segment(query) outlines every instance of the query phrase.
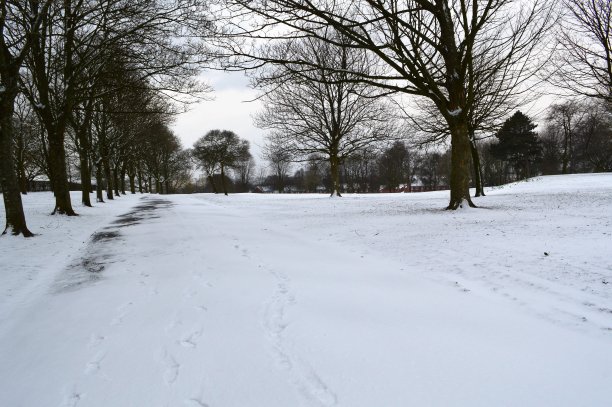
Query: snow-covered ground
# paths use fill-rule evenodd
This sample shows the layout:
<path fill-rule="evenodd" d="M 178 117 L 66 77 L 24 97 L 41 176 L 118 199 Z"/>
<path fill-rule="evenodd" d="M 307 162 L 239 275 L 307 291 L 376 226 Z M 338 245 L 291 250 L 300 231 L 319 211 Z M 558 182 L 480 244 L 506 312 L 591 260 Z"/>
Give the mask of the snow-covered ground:
<path fill-rule="evenodd" d="M 37 238 L 0 237 L 0 406 L 207 406 L 211 407 L 376 406 L 611 406 L 612 396 L 612 174 L 545 177 L 488 190 L 488 196 L 475 201 L 482 208 L 443 212 L 449 193 L 349 195 L 337 200 L 321 195 L 245 195 L 129 196 L 91 208 L 77 208 L 80 218 L 51 217 L 52 195 L 41 193 L 25 196 L 28 223 Z"/>

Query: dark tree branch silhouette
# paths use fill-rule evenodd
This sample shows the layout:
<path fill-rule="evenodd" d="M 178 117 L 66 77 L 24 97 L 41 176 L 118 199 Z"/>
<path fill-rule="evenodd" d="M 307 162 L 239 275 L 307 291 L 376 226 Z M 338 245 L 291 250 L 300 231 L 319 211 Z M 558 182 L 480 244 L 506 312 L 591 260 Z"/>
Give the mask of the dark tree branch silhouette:
<path fill-rule="evenodd" d="M 267 63 L 286 64 L 290 62 L 301 64 L 305 73 L 319 66 L 313 61 L 288 61 L 285 57 L 270 56 L 260 52 L 258 45 L 263 37 L 268 42 L 284 42 L 303 37 L 316 38 L 336 46 L 341 45 L 335 38 L 326 35 L 331 29 L 351 41 L 352 47 L 366 50 L 375 60 L 380 69 L 373 73 L 353 72 L 356 81 L 376 86 L 382 92 L 398 92 L 430 99 L 448 125 L 452 148 L 451 194 L 448 209 L 456 209 L 465 202 L 474 207 L 469 194 L 470 162 L 469 113 L 475 101 L 474 92 L 470 91 L 467 78 L 480 42 L 483 37 L 490 41 L 488 48 L 495 50 L 495 59 L 507 64 L 516 58 L 515 47 L 504 47 L 510 37 L 516 45 L 531 43 L 539 38 L 542 29 L 548 25 L 550 14 L 546 4 L 536 1 L 518 5 L 511 0 L 431 1 L 426 0 L 392 1 L 363 0 L 359 1 L 319 1 L 229 0 L 222 33 L 239 40 L 228 45 L 228 65 L 247 68 Z M 498 38 L 486 35 L 492 30 L 504 34 Z"/>

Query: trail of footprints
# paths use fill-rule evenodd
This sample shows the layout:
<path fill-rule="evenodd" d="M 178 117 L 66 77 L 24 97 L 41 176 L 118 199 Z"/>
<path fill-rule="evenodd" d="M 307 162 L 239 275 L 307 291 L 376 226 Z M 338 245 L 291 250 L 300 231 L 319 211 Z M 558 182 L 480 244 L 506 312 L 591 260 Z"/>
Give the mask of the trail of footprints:
<path fill-rule="evenodd" d="M 258 268 L 266 271 L 273 276 L 276 282 L 275 291 L 271 299 L 264 307 L 262 324 L 268 335 L 271 347 L 271 351 L 279 367 L 289 373 L 291 383 L 310 405 L 329 407 L 337 405 L 337 397 L 334 393 L 308 364 L 300 358 L 298 354 L 287 346 L 284 336 L 284 332 L 289 325 L 286 316 L 287 309 L 296 303 L 296 299 L 290 288 L 291 281 L 285 273 L 274 271 L 258 258 Z M 244 258 L 253 260 L 248 250 L 241 247 L 238 239 L 233 237 L 234 247 Z"/>
<path fill-rule="evenodd" d="M 169 344 L 174 344 L 182 349 L 196 349 L 204 331 L 203 326 L 197 324 L 185 331 L 183 321 L 180 317 L 181 310 L 186 312 L 190 309 L 199 314 L 206 312 L 208 308 L 197 300 L 198 295 L 203 291 L 187 287 L 182 294 L 183 299 L 170 322 L 165 327 L 166 334 L 177 338 Z M 108 352 L 107 346 L 105 346 L 109 333 L 94 332 L 90 336 L 87 346 L 92 352 L 92 356 L 85 365 L 83 372 L 86 376 L 100 375 Z M 161 361 L 163 365 L 162 380 L 168 386 L 173 386 L 180 377 L 181 363 L 164 345 L 161 350 Z M 109 326 L 113 330 L 119 329 L 131 312 L 134 302 L 129 301 L 116 308 L 116 315 L 109 321 Z M 85 394 L 75 389 L 67 392 L 62 405 L 64 407 L 77 407 L 84 398 Z M 211 288 L 212 284 L 204 279 L 202 272 L 194 272 L 193 277 L 200 288 Z M 184 404 L 188 406 L 199 406 L 210 407 L 204 402 L 202 397 L 192 397 L 184 400 Z M 160 292 L 155 288 L 148 290 L 148 298 L 152 299 Z M 150 276 L 142 275 L 146 278 Z"/>
<path fill-rule="evenodd" d="M 200 271 L 192 272 L 192 277 L 196 284 L 196 289 L 192 286 L 185 288 L 182 293 L 182 300 L 164 330 L 167 336 L 174 337 L 167 346 L 163 346 L 161 350 L 161 358 L 163 366 L 163 380 L 167 387 L 172 387 L 179 381 L 182 367 L 181 359 L 178 355 L 184 355 L 185 349 L 187 352 L 197 349 L 200 340 L 204 334 L 204 326 L 198 323 L 192 325 L 190 329 L 185 329 L 185 321 L 194 320 L 199 320 L 198 315 L 207 311 L 208 309 L 200 300 L 200 296 L 204 290 L 214 286 L 204 278 L 204 274 Z M 201 389 L 196 397 L 190 397 L 183 400 L 184 405 L 190 407 L 210 407 L 204 400 Z"/>
<path fill-rule="evenodd" d="M 309 404 L 326 407 L 336 406 L 338 402 L 337 397 L 312 368 L 287 346 L 284 336 L 284 332 L 289 324 L 286 319 L 286 310 L 297 302 L 291 290 L 290 280 L 286 274 L 272 270 L 260 262 L 258 267 L 270 273 L 277 282 L 275 292 L 263 311 L 263 325 L 268 334 L 272 353 L 281 369 L 285 370 L 289 373 L 290 381 Z M 202 271 L 195 271 L 192 275 L 197 288 L 189 287 L 182 292 L 182 300 L 173 316 L 164 329 L 166 335 L 175 338 L 159 350 L 157 359 L 162 365 L 162 379 L 166 386 L 172 387 L 179 381 L 182 367 L 181 358 L 175 356 L 184 352 L 197 349 L 200 340 L 204 333 L 204 326 L 196 324 L 186 330 L 181 313 L 189 314 L 189 309 L 201 314 L 208 311 L 207 306 L 198 301 L 203 289 L 214 287 L 206 280 Z M 84 375 L 97 375 L 101 373 L 104 361 L 108 355 L 104 345 L 108 335 L 93 332 L 88 345 L 93 355 L 84 368 Z M 134 304 L 131 300 L 117 308 L 117 314 L 111 319 L 109 326 L 116 329 L 121 326 L 129 315 Z M 201 389 L 195 397 L 188 397 L 182 401 L 186 407 L 211 407 L 205 402 Z M 68 393 L 62 406 L 77 407 L 85 394 L 74 390 Z M 233 247 L 240 252 L 243 258 L 251 259 L 250 252 L 236 243 Z M 159 294 L 158 288 L 149 288 L 147 297 L 151 300 Z M 147 280 L 150 275 L 144 274 L 140 276 Z M 148 285 L 141 280 L 141 285 Z"/>
<path fill-rule="evenodd" d="M 336 395 L 317 374 L 315 370 L 299 357 L 286 343 L 284 332 L 289 325 L 286 319 L 286 309 L 296 303 L 296 299 L 290 288 L 290 279 L 286 274 L 276 271 L 268 270 L 277 281 L 276 289 L 271 301 L 265 306 L 263 324 L 268 333 L 272 347 L 272 352 L 279 366 L 290 374 L 290 381 L 310 404 L 325 407 L 335 406 L 338 402 Z"/>

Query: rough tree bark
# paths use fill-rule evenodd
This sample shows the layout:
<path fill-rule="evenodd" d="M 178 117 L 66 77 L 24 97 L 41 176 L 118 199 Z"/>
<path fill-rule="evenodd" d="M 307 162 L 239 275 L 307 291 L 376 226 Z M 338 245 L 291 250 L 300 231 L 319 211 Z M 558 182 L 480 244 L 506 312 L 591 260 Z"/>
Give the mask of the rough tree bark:
<path fill-rule="evenodd" d="M 464 202 L 471 207 L 477 207 L 472 201 L 469 192 L 470 156 L 470 140 L 468 134 L 467 124 L 463 122 L 459 122 L 450 128 L 451 132 L 451 142 L 452 146 L 451 153 L 451 178 L 450 187 L 451 191 L 450 202 L 446 209 L 450 210 L 454 210 L 464 206 Z"/>

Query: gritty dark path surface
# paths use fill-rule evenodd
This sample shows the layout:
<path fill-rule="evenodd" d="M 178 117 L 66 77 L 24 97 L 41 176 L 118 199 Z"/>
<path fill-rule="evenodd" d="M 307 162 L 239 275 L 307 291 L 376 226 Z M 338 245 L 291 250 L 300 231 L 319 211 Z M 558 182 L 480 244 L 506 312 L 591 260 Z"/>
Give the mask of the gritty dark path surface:
<path fill-rule="evenodd" d="M 82 255 L 77 257 L 68 267 L 66 273 L 62 273 L 62 277 L 57 283 L 55 292 L 63 292 L 75 290 L 83 285 L 100 280 L 107 265 L 119 261 L 112 250 L 112 244 L 122 239 L 121 228 L 135 226 L 153 219 L 160 218 L 160 212 L 174 206 L 170 201 L 155 197 L 151 198 L 147 196 L 142 198 L 140 203 L 126 213 L 121 215 L 108 226 L 94 233 L 85 247 Z"/>

